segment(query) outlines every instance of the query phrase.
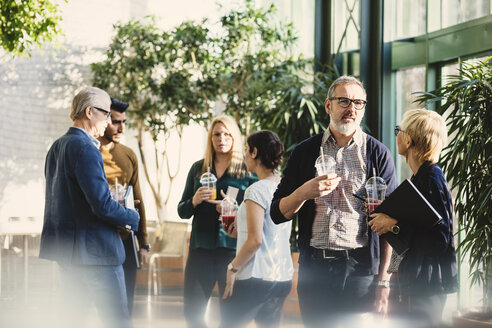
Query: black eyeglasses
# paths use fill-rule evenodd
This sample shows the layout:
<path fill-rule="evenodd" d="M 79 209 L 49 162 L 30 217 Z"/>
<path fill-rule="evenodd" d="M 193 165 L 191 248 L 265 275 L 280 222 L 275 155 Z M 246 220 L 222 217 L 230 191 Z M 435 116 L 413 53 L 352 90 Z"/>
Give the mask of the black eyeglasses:
<path fill-rule="evenodd" d="M 338 104 L 343 108 L 349 108 L 351 104 L 352 103 L 353 103 L 356 110 L 363 110 L 367 103 L 367 101 L 360 99 L 352 99 L 344 97 L 331 97 L 330 100 L 338 100 Z"/>
<path fill-rule="evenodd" d="M 406 132 L 404 131 L 403 131 L 399 125 L 396 125 L 394 129 L 394 133 L 396 137 L 400 132 Z"/>
<path fill-rule="evenodd" d="M 95 106 L 91 106 L 94 108 L 106 114 L 106 118 L 109 118 L 111 116 L 111 112 L 101 108 Z"/>

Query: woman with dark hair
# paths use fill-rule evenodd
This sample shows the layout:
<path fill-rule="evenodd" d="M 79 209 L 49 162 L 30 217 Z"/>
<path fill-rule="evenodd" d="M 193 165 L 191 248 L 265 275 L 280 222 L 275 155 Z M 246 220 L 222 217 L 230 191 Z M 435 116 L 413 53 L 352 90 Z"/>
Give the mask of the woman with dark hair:
<path fill-rule="evenodd" d="M 224 292 L 226 281 L 226 267 L 235 256 L 236 239 L 229 237 L 220 225 L 219 219 L 221 195 L 227 192 L 228 187 L 233 187 L 243 191 L 257 179 L 248 174 L 244 160 L 242 136 L 236 123 L 231 116 L 221 116 L 214 119 L 208 132 L 206 149 L 204 159 L 198 161 L 193 164 L 189 172 L 181 200 L 178 205 L 178 213 L 181 218 L 186 219 L 193 217 L 188 259 L 186 264 L 184 286 L 184 314 L 189 327 L 205 327 L 204 316 L 208 302 L 215 284 L 218 283 L 220 293 Z M 215 193 L 207 186 L 202 186 L 200 182 L 200 175 L 209 171 L 217 177 Z"/>
<path fill-rule="evenodd" d="M 270 217 L 270 202 L 281 178 L 274 172 L 280 163 L 284 148 L 277 135 L 270 131 L 265 130 L 252 133 L 247 140 L 247 149 L 245 157 L 246 164 L 249 171 L 257 174 L 259 181 L 247 188 L 244 197 L 244 201 L 239 208 L 236 222 L 238 242 L 236 256 L 229 264 L 227 270 L 227 282 L 223 298 L 227 299 L 223 304 L 222 327 L 238 327 L 243 326 L 254 319 L 258 327 L 273 327 L 278 326 L 280 322 L 283 304 L 291 288 L 293 271 L 289 240 L 291 231 L 291 221 L 278 225 L 274 224 Z M 234 236 L 236 232 L 233 225 L 228 232 L 230 236 Z"/>

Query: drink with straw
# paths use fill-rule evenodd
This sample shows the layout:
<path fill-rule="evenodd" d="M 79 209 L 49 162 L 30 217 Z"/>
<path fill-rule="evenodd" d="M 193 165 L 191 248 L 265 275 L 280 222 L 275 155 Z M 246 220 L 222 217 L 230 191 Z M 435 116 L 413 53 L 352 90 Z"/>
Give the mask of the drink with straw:
<path fill-rule="evenodd" d="M 206 172 L 201 175 L 200 179 L 200 183 L 208 188 L 211 189 L 212 193 L 210 200 L 214 200 L 217 198 L 217 194 L 216 185 L 217 179 L 214 174 L 210 172 L 210 168 L 208 168 Z"/>
<path fill-rule="evenodd" d="M 365 186 L 367 197 L 366 203 L 368 212 L 371 213 L 381 204 L 385 197 L 387 186 L 385 182 L 381 177 L 377 177 L 373 171 L 374 176 L 368 179 Z"/>
<path fill-rule="evenodd" d="M 318 176 L 337 173 L 336 172 L 336 163 L 335 159 L 331 156 L 327 155 L 324 154 L 323 147 L 320 147 L 320 155 L 317 159 L 315 163 L 316 171 L 317 169 Z"/>

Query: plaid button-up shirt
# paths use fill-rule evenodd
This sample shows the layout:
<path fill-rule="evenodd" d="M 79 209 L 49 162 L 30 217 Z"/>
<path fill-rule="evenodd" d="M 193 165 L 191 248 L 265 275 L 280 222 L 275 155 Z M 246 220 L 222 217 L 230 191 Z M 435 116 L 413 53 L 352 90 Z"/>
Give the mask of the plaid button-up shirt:
<path fill-rule="evenodd" d="M 311 246 L 322 249 L 344 250 L 368 246 L 368 227 L 366 214 L 360 209 L 364 206 L 362 201 L 353 196 L 353 194 L 364 194 L 363 189 L 367 175 L 366 134 L 359 128 L 346 146 L 340 148 L 328 128 L 325 132 L 322 141 L 323 153 L 336 159 L 336 174 L 342 178 L 337 188 L 333 192 L 326 196 L 315 199 L 316 212 L 312 230 Z"/>

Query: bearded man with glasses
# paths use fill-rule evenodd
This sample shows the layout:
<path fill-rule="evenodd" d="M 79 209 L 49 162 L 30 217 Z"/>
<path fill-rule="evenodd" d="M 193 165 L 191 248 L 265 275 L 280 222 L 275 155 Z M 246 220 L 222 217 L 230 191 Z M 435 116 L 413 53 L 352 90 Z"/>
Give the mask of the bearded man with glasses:
<path fill-rule="evenodd" d="M 366 107 L 366 93 L 361 82 L 352 76 L 341 76 L 331 84 L 325 103 L 325 109 L 330 118 L 330 123 L 326 131 L 301 142 L 293 151 L 283 172 L 283 177 L 273 198 L 271 208 L 271 219 L 278 224 L 298 217 L 299 234 L 298 243 L 300 252 L 299 263 L 298 294 L 302 317 L 306 327 L 356 327 L 354 314 L 375 311 L 386 315 L 389 292 L 389 275 L 387 271 L 391 255 L 391 249 L 387 242 L 369 229 L 363 202 L 358 197 L 365 194 L 365 182 L 374 173 L 387 182 L 387 195 L 397 186 L 393 159 L 387 147 L 361 130 L 360 126 Z M 331 156 L 336 162 L 335 172 L 318 176 L 314 163 L 320 154 Z"/>

